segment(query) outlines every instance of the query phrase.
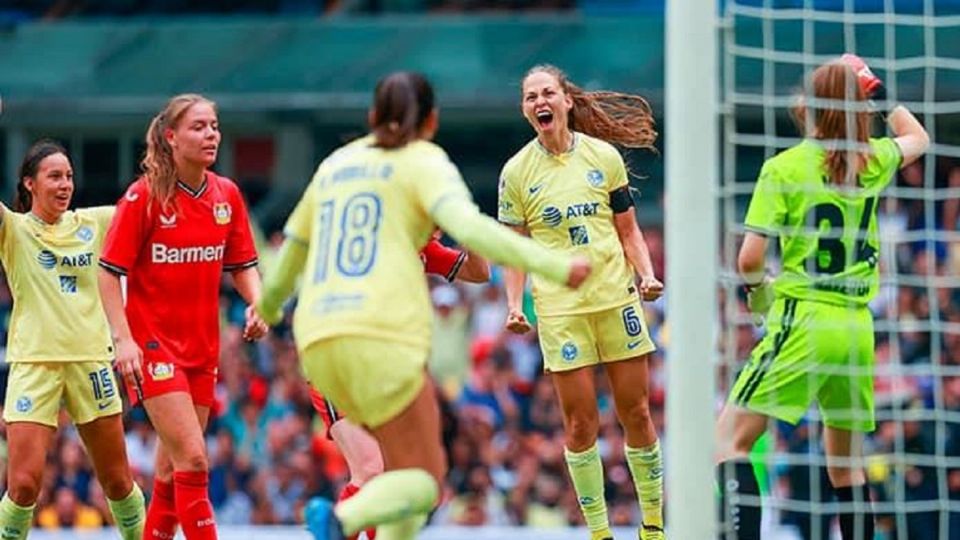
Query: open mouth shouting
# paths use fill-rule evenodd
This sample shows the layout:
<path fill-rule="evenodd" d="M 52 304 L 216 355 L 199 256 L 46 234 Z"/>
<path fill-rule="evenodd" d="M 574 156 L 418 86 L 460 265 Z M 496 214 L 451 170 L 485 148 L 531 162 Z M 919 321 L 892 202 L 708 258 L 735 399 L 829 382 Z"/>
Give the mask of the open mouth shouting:
<path fill-rule="evenodd" d="M 541 109 L 535 113 L 536 115 L 537 122 L 541 129 L 547 129 L 553 125 L 554 120 L 554 116 L 553 112 L 549 109 Z"/>

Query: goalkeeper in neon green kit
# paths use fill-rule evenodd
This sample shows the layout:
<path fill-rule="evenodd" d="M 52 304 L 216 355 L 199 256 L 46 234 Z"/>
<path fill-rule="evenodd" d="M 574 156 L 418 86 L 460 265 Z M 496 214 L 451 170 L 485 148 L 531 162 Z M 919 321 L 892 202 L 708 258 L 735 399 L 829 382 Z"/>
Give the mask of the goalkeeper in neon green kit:
<path fill-rule="evenodd" d="M 879 96 L 883 85 L 860 58 L 849 54 L 815 69 L 801 104 L 794 112 L 806 139 L 764 162 L 745 219 L 746 234 L 737 265 L 747 287 L 749 309 L 758 317 L 766 318 L 767 332 L 736 381 L 718 423 L 718 479 L 721 495 L 721 539 L 759 540 L 761 510 L 758 486 L 748 459 L 749 450 L 765 430 L 770 417 L 797 424 L 813 402 L 818 402 L 825 426 L 824 439 L 830 483 L 841 506 L 839 515 L 843 540 L 872 540 L 874 524 L 863 470 L 849 460 L 860 458 L 862 433 L 874 430 L 873 379 L 874 348 L 872 316 L 866 305 L 875 295 L 879 284 L 878 259 L 879 238 L 876 212 L 879 197 L 898 169 L 916 160 L 926 149 L 930 141 L 923 127 L 905 107 L 896 106 L 887 119 L 896 138 L 870 138 L 870 98 Z M 765 276 L 765 255 L 770 237 L 779 237 L 783 270 L 775 279 Z"/>

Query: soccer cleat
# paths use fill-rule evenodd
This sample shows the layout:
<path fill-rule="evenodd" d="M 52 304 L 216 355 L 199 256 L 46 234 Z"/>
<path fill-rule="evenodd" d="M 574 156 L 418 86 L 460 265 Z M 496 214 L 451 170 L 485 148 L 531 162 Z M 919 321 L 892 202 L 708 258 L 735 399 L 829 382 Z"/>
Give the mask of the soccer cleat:
<path fill-rule="evenodd" d="M 307 530 L 309 531 L 315 540 L 346 540 L 346 536 L 343 532 L 340 521 L 333 512 L 333 504 L 328 500 L 321 497 L 313 497 L 307 503 L 304 509 L 304 518 Z"/>
<path fill-rule="evenodd" d="M 638 536 L 639 540 L 667 540 L 663 528 L 651 525 L 646 525 L 642 524 L 638 532 Z"/>
<path fill-rule="evenodd" d="M 591 532 L 591 540 L 614 540 L 613 533 L 608 529 L 603 530 Z"/>

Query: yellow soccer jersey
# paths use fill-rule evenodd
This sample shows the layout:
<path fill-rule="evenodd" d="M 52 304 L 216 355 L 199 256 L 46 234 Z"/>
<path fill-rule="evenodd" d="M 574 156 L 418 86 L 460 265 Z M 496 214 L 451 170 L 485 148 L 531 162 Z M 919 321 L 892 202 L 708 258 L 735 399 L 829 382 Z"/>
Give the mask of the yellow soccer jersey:
<path fill-rule="evenodd" d="M 533 275 L 535 305 L 539 316 L 564 315 L 599 311 L 627 304 L 635 297 L 635 272 L 626 259 L 613 222 L 613 213 L 609 203 L 609 193 L 628 184 L 625 165 L 618 151 L 610 143 L 579 133 L 574 133 L 574 142 L 570 151 L 562 155 L 552 155 L 535 139 L 526 145 L 505 164 L 500 178 L 498 219 L 504 224 L 527 227 L 532 238 L 542 245 L 568 253 L 587 255 L 593 264 L 592 274 L 579 289 L 572 290 Z"/>
<path fill-rule="evenodd" d="M 285 227 L 287 238 L 309 244 L 309 253 L 294 319 L 294 333 L 300 350 L 319 340 L 344 335 L 359 335 L 394 340 L 428 348 L 430 340 L 431 312 L 426 280 L 418 253 L 428 240 L 435 227 L 428 211 L 447 196 L 471 198 L 458 170 L 439 146 L 423 141 L 411 143 L 400 149 L 386 150 L 372 146 L 372 138 L 364 138 L 342 147 L 322 162 Z"/>
<path fill-rule="evenodd" d="M 98 261 L 105 235 L 114 211 L 114 207 L 99 207 L 65 212 L 57 224 L 49 225 L 30 214 L 16 213 L 3 206 L 0 228 L 0 259 L 4 266 L 14 302 L 9 329 L 7 356 L 8 362 L 107 361 L 114 359 L 112 341 L 107 320 L 101 304 L 97 283 Z"/>

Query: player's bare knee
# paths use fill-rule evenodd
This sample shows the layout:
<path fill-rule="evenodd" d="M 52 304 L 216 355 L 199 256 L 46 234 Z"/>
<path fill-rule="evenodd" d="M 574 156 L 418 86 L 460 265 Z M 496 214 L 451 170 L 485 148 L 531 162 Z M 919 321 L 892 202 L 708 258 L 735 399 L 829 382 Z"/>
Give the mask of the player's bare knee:
<path fill-rule="evenodd" d="M 594 444 L 597 438 L 599 427 L 599 421 L 595 414 L 593 415 L 574 415 L 569 418 L 565 435 L 567 448 L 574 452 L 578 452 L 586 450 Z"/>
<path fill-rule="evenodd" d="M 652 428 L 652 420 L 649 405 L 647 401 L 644 399 L 638 401 L 621 413 L 621 420 L 626 430 L 637 432 L 645 431 Z"/>
<path fill-rule="evenodd" d="M 178 470 L 198 472 L 206 472 L 209 468 L 207 456 L 202 446 L 200 446 L 196 449 L 190 450 L 181 455 L 177 461 L 175 459 L 174 468 Z"/>
<path fill-rule="evenodd" d="M 41 487 L 42 479 L 41 475 L 36 475 L 26 471 L 22 471 L 11 470 L 8 479 L 7 493 L 10 499 L 17 504 L 21 506 L 29 506 L 34 504 L 37 500 Z"/>
<path fill-rule="evenodd" d="M 133 489 L 133 480 L 129 473 L 129 469 L 118 467 L 116 471 L 111 471 L 111 473 L 103 478 L 99 478 L 105 496 L 109 499 L 115 501 L 121 500 L 127 497 Z"/>

